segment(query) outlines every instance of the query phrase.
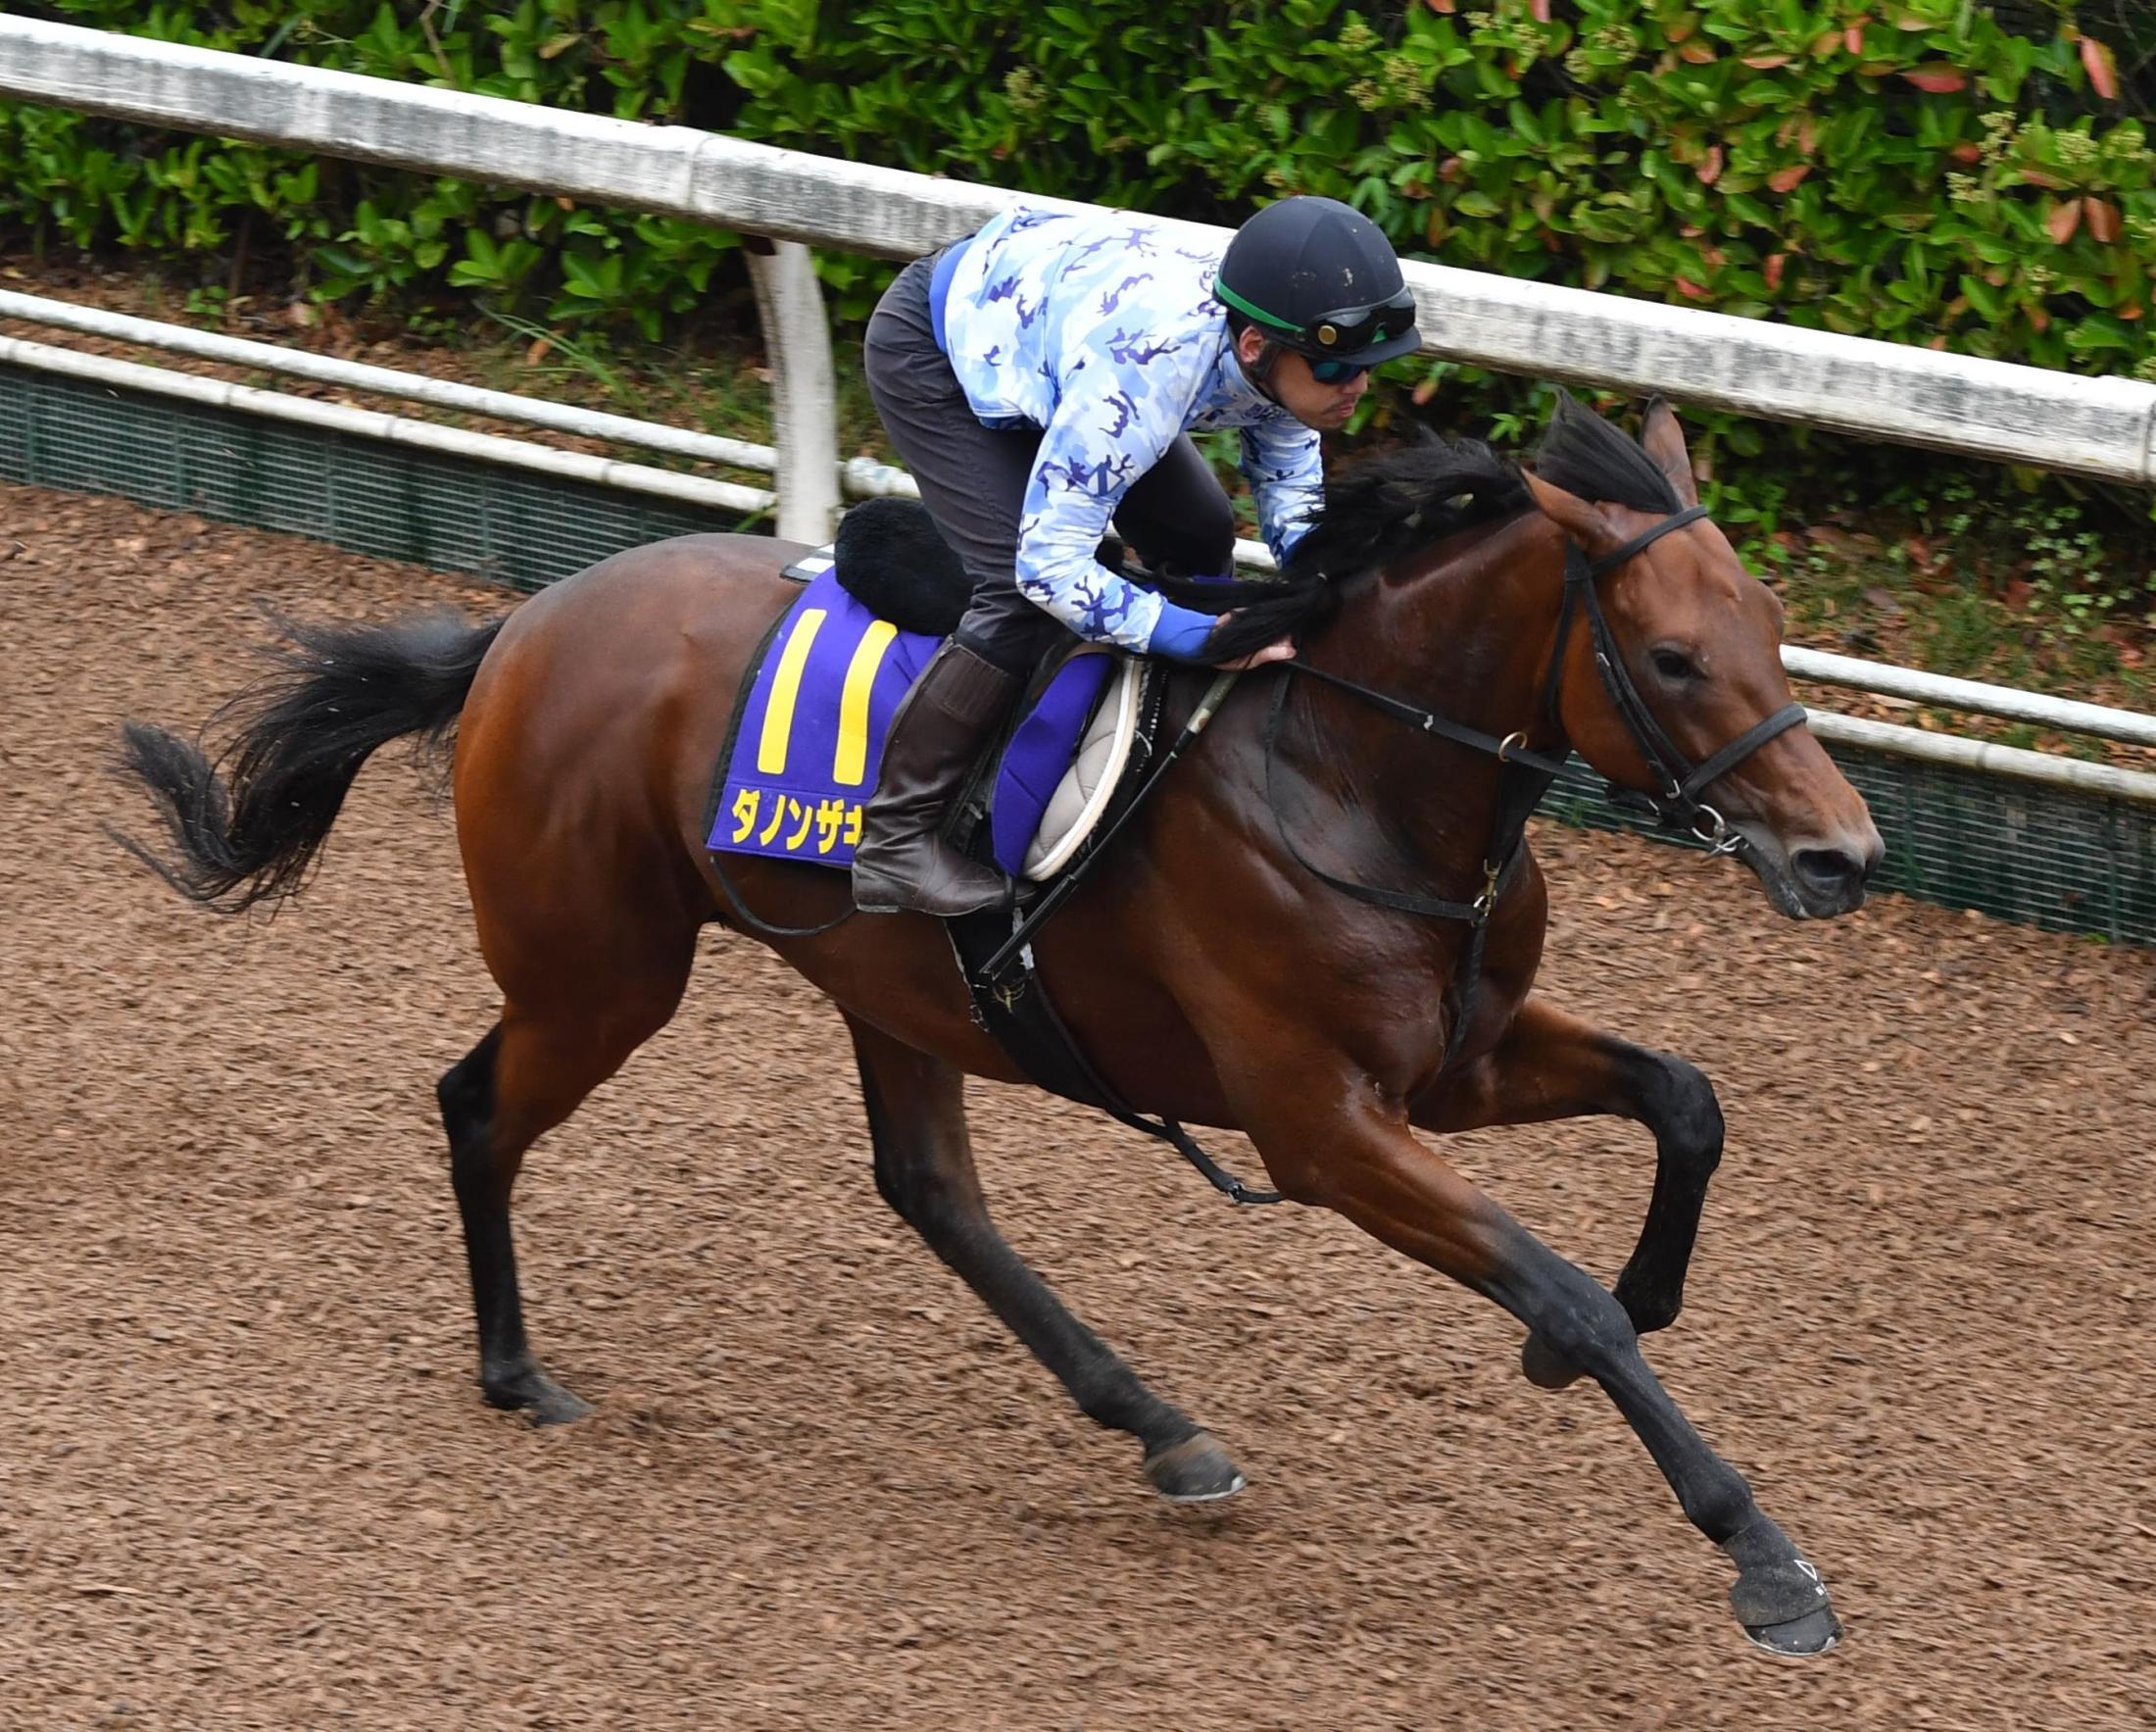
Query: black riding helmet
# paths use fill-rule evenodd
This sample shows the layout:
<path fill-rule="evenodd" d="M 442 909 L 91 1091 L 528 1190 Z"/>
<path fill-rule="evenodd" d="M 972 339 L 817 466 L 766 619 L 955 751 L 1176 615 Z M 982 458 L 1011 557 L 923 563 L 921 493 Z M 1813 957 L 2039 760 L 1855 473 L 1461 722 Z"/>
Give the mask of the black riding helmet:
<path fill-rule="evenodd" d="M 1238 229 L 1222 260 L 1213 287 L 1217 300 L 1252 321 L 1268 338 L 1312 359 L 1351 361 L 1358 367 L 1370 367 L 1420 348 L 1414 305 L 1391 243 L 1374 223 L 1345 203 L 1317 196 L 1292 196 L 1258 211 Z"/>

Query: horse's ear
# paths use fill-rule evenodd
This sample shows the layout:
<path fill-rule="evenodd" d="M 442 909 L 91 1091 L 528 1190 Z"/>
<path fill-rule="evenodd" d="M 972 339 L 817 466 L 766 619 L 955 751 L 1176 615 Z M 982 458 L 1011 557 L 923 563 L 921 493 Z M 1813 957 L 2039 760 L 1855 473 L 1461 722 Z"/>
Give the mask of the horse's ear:
<path fill-rule="evenodd" d="M 1690 507 L 1698 504 L 1697 488 L 1689 454 L 1676 417 L 1665 399 L 1657 395 L 1647 405 L 1640 443 L 1661 470 L 1677 494 L 1681 506 Z"/>
<path fill-rule="evenodd" d="M 1620 546 L 1626 536 L 1596 505 L 1540 478 L 1531 469 L 1520 471 L 1539 508 L 1592 556 Z"/>

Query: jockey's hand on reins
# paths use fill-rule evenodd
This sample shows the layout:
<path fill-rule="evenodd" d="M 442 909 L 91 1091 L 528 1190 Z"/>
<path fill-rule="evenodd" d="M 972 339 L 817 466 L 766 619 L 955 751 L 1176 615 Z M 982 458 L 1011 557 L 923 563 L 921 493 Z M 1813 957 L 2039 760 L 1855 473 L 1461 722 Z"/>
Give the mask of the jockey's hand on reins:
<path fill-rule="evenodd" d="M 1246 671 L 1269 664 L 1293 659 L 1297 651 L 1292 640 L 1283 638 L 1240 658 L 1210 664 L 1218 671 Z"/>

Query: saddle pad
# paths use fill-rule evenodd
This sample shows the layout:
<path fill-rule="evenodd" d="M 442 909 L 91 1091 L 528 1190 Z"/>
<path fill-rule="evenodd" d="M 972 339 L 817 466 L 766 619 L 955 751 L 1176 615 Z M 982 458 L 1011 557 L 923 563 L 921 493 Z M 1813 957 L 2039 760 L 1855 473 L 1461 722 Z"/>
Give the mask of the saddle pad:
<path fill-rule="evenodd" d="M 943 641 L 932 635 L 906 632 L 880 619 L 840 587 L 827 549 L 788 569 L 808 584 L 770 639 L 736 718 L 716 791 L 707 848 L 849 868 L 892 718 L 907 690 Z M 990 808 L 991 850 L 1003 870 L 1046 880 L 1070 859 L 1102 813 L 1128 761 L 1136 728 L 1141 668 L 1130 659 L 1087 646 L 1070 656 L 1050 680 L 1012 735 L 997 772 Z"/>
<path fill-rule="evenodd" d="M 707 848 L 850 867 L 889 723 L 903 697 L 942 641 L 933 635 L 901 632 L 842 590 L 826 555 L 767 646 L 739 713 L 723 768 Z"/>

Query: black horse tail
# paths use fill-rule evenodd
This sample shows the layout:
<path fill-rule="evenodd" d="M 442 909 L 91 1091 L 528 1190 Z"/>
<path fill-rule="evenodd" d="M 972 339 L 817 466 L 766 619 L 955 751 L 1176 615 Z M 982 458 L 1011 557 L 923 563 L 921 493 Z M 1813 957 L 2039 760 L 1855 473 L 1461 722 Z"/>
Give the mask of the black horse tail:
<path fill-rule="evenodd" d="M 379 625 L 275 623 L 283 640 L 277 672 L 237 698 L 212 718 L 240 724 L 220 767 L 199 747 L 146 722 L 123 722 L 120 774 L 142 782 L 156 802 L 176 857 L 169 861 L 117 831 L 114 838 L 191 902 L 229 914 L 299 891 L 364 761 L 382 744 L 416 733 L 420 756 L 438 756 L 448 747 L 478 668 L 504 622 L 499 619 L 474 627 L 455 617 L 437 616 Z"/>

